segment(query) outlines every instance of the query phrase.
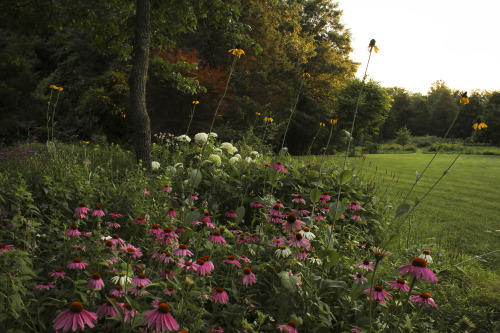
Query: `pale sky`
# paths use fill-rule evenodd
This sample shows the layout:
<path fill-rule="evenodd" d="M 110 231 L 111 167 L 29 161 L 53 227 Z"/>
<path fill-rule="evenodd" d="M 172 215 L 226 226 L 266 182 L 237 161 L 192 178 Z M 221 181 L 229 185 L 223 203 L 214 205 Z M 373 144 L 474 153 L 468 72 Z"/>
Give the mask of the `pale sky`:
<path fill-rule="evenodd" d="M 343 10 L 342 23 L 351 31 L 353 52 L 350 59 L 361 63 L 356 76 L 362 79 L 368 57 L 367 47 L 371 39 L 375 39 L 380 51 L 372 54 L 368 70 L 368 77 L 386 87 L 403 87 L 412 92 L 427 93 L 432 83 L 438 80 L 443 80 L 449 88 L 462 91 L 475 89 L 484 90 L 500 90 L 500 0 L 422 0 L 418 1 L 402 0 L 338 0 L 338 8 Z"/>

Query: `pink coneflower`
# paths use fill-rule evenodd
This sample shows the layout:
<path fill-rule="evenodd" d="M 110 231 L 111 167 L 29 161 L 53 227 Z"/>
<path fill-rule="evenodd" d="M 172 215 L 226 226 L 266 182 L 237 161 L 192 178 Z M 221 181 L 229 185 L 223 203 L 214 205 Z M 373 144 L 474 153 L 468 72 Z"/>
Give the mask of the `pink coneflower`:
<path fill-rule="evenodd" d="M 354 213 L 354 215 L 350 218 L 353 220 L 355 220 L 362 221 L 361 216 L 360 217 L 359 213 Z"/>
<path fill-rule="evenodd" d="M 115 222 L 108 222 L 108 227 L 111 228 L 120 228 L 121 226 L 121 225 Z"/>
<path fill-rule="evenodd" d="M 324 220 L 325 218 L 323 216 L 319 215 L 316 215 L 311 218 L 314 220 Z"/>
<path fill-rule="evenodd" d="M 215 244 L 219 244 L 221 245 L 226 243 L 225 239 L 222 237 L 220 232 L 218 231 L 214 231 L 212 235 L 207 239 L 208 241 Z"/>
<path fill-rule="evenodd" d="M 410 265 L 404 265 L 397 269 L 403 275 L 409 272 L 412 279 L 419 280 L 422 278 L 427 281 L 437 282 L 438 280 L 434 274 L 431 270 L 427 268 L 427 263 L 424 259 L 420 258 L 414 258 Z"/>
<path fill-rule="evenodd" d="M 281 162 L 278 162 L 276 163 L 272 165 L 271 164 L 271 168 L 278 171 L 283 173 L 288 174 L 289 172 L 283 167 Z"/>
<path fill-rule="evenodd" d="M 59 278 L 64 279 L 64 278 L 66 274 L 62 269 L 55 269 L 50 272 L 49 275 L 55 278 Z"/>
<path fill-rule="evenodd" d="M 83 219 L 83 218 L 87 217 L 85 215 L 89 210 L 86 206 L 86 204 L 82 202 L 82 203 L 79 204 L 79 207 L 76 208 L 74 213 L 74 217 L 78 217 Z"/>
<path fill-rule="evenodd" d="M 63 333 L 68 331 L 71 328 L 75 333 L 78 327 L 83 331 L 86 325 L 92 328 L 95 326 L 95 322 L 97 322 L 97 315 L 88 311 L 84 310 L 83 304 L 79 302 L 73 302 L 68 309 L 59 314 L 53 321 L 53 327 L 56 331 L 62 329 Z"/>
<path fill-rule="evenodd" d="M 170 331 L 176 331 L 179 329 L 179 325 L 175 320 L 170 313 L 170 307 L 168 304 L 161 302 L 155 309 L 148 312 L 145 316 L 143 320 L 144 323 L 147 323 L 148 328 L 153 329 L 160 332 L 164 332 L 166 329 Z"/>
<path fill-rule="evenodd" d="M 172 287 L 167 287 L 167 288 L 163 290 L 163 293 L 168 296 L 172 296 L 176 294 L 178 292 Z"/>
<path fill-rule="evenodd" d="M 321 210 L 321 212 L 325 214 L 329 213 L 329 206 L 325 205 Z"/>
<path fill-rule="evenodd" d="M 13 245 L 1 244 L 0 245 L 0 253 L 3 253 L 7 251 L 11 251 L 15 248 L 14 247 Z"/>
<path fill-rule="evenodd" d="M 346 206 L 347 211 L 348 210 L 352 210 L 356 211 L 361 209 L 361 207 L 356 201 L 352 201 L 351 203 Z"/>
<path fill-rule="evenodd" d="M 162 249 L 158 249 L 153 253 L 152 258 L 158 261 L 162 261 L 166 263 L 170 262 L 174 260 L 170 253 L 166 252 Z M 168 253 L 168 256 L 165 254 Z"/>
<path fill-rule="evenodd" d="M 409 292 L 410 288 L 406 283 L 406 281 L 402 279 L 398 279 L 395 281 L 388 281 L 392 289 L 398 289 L 402 290 L 406 292 Z"/>
<path fill-rule="evenodd" d="M 307 260 L 307 253 L 306 249 L 301 248 L 300 250 L 299 248 L 299 252 L 295 254 L 295 257 L 300 260 L 303 261 Z"/>
<path fill-rule="evenodd" d="M 196 264 L 197 262 L 198 267 L 197 271 L 197 275 L 206 276 L 204 275 L 210 274 L 212 270 L 210 267 L 210 265 L 206 264 L 206 261 L 202 258 L 198 258 Z"/>
<path fill-rule="evenodd" d="M 231 226 L 229 230 L 231 233 L 236 234 L 242 233 L 243 231 L 237 228 L 239 227 L 236 226 Z"/>
<path fill-rule="evenodd" d="M 151 192 L 146 189 L 145 188 L 142 192 L 141 190 L 141 194 L 144 195 L 149 195 L 150 193 Z"/>
<path fill-rule="evenodd" d="M 298 207 L 296 208 L 298 209 L 292 209 L 292 213 L 293 212 L 302 217 L 307 215 L 310 214 L 310 211 L 307 210 L 300 206 Z"/>
<path fill-rule="evenodd" d="M 254 275 L 249 267 L 245 267 L 243 271 L 243 276 L 241 281 L 244 285 L 248 287 L 255 283 L 256 283 L 257 279 L 255 275 Z"/>
<path fill-rule="evenodd" d="M 323 192 L 321 196 L 320 195 L 320 199 L 322 199 L 326 201 L 332 200 L 331 199 L 331 195 L 330 197 L 329 192 L 325 192 L 327 191 Z"/>
<path fill-rule="evenodd" d="M 225 288 L 219 287 L 218 287 L 212 291 L 210 295 L 211 301 L 214 303 L 220 303 L 225 304 L 228 302 L 229 298 L 227 294 L 224 289 Z"/>
<path fill-rule="evenodd" d="M 163 229 L 162 238 L 162 242 L 165 244 L 170 244 L 177 240 L 179 237 L 172 229 L 167 227 Z"/>
<path fill-rule="evenodd" d="M 129 323 L 134 316 L 137 314 L 139 313 L 135 310 L 133 308 L 129 303 L 125 303 L 122 308 L 124 311 L 124 321 L 127 323 Z"/>
<path fill-rule="evenodd" d="M 281 218 L 277 217 L 276 217 L 271 216 L 266 219 L 266 222 L 272 222 L 278 224 L 282 224 L 284 222 Z"/>
<path fill-rule="evenodd" d="M 179 257 L 189 256 L 189 257 L 193 255 L 193 254 L 189 249 L 188 251 L 187 245 L 183 244 L 180 244 L 178 248 L 173 251 L 173 254 Z"/>
<path fill-rule="evenodd" d="M 53 282 L 40 282 L 36 287 L 37 289 L 42 290 L 49 290 L 55 288 Z"/>
<path fill-rule="evenodd" d="M 255 243 L 259 242 L 259 240 L 260 240 L 256 234 L 253 234 L 247 237 L 247 241 Z"/>
<path fill-rule="evenodd" d="M 171 192 L 172 190 L 172 188 L 167 185 L 165 185 L 162 189 L 162 191 L 167 192 Z"/>
<path fill-rule="evenodd" d="M 167 268 L 168 269 L 163 270 L 160 274 L 161 276 L 162 277 L 166 279 L 172 279 L 175 275 L 175 274 L 172 270 Z"/>
<path fill-rule="evenodd" d="M 216 226 L 212 223 L 204 219 L 197 221 L 192 222 L 192 225 L 202 225 L 204 227 L 208 227 L 214 229 L 215 227 Z"/>
<path fill-rule="evenodd" d="M 123 303 L 117 303 L 116 299 L 112 298 L 109 299 L 109 300 L 100 307 L 99 308 L 96 312 L 96 313 L 99 318 L 104 318 L 116 316 L 119 316 L 119 314 L 116 310 L 112 303 L 114 303 L 121 307 L 123 306 Z"/>
<path fill-rule="evenodd" d="M 133 221 L 134 223 L 143 224 L 148 222 L 143 218 L 139 217 L 134 220 Z"/>
<path fill-rule="evenodd" d="M 235 218 L 239 217 L 237 215 L 234 211 L 231 210 L 225 213 L 226 218 L 227 217 L 230 218 Z"/>
<path fill-rule="evenodd" d="M 102 279 L 101 280 L 101 275 L 98 273 L 93 273 L 87 284 L 87 288 L 91 290 L 100 290 L 104 287 L 104 283 Z"/>
<path fill-rule="evenodd" d="M 278 247 L 285 244 L 285 239 L 279 236 L 277 236 L 272 239 L 271 244 L 272 247 Z"/>
<path fill-rule="evenodd" d="M 70 226 L 70 228 L 65 231 L 65 234 L 72 237 L 79 237 L 81 234 L 80 230 L 79 232 L 78 230 L 78 226 L 74 224 Z"/>
<path fill-rule="evenodd" d="M 92 212 L 92 216 L 103 217 L 105 216 L 105 213 L 103 211 L 101 206 L 100 205 L 96 205 L 95 208 L 96 209 Z"/>
<path fill-rule="evenodd" d="M 278 204 L 274 204 L 273 207 L 274 208 L 268 209 L 269 214 L 270 214 L 274 217 L 281 217 L 282 215 L 281 211 L 280 213 L 281 206 Z"/>
<path fill-rule="evenodd" d="M 166 213 L 166 215 L 171 217 L 175 217 L 177 216 L 177 212 L 176 214 L 174 207 L 169 207 L 169 209 Z"/>
<path fill-rule="evenodd" d="M 298 248 L 302 247 L 306 249 L 310 249 L 311 246 L 309 241 L 305 238 L 298 232 L 294 232 L 294 233 L 289 235 L 289 239 L 288 242 L 289 246 L 293 247 Z"/>
<path fill-rule="evenodd" d="M 304 204 L 306 203 L 305 200 L 302 195 L 298 194 L 297 194 L 293 200 L 292 198 L 292 202 L 295 203 L 300 203 Z"/>
<path fill-rule="evenodd" d="M 255 208 L 260 208 L 264 206 L 258 201 L 256 201 L 252 203 L 251 202 L 250 207 Z"/>
<path fill-rule="evenodd" d="M 238 259 L 238 261 L 242 261 L 247 263 L 251 263 L 251 260 L 245 255 L 241 255 Z"/>
<path fill-rule="evenodd" d="M 222 328 L 222 327 L 215 325 L 214 325 L 211 330 L 211 333 L 222 333 L 225 331 Z"/>
<path fill-rule="evenodd" d="M 84 262 L 79 258 L 74 258 L 72 262 L 68 264 L 68 268 L 71 269 L 85 269 L 87 265 L 88 264 Z"/>
<path fill-rule="evenodd" d="M 278 325 L 277 328 L 280 332 L 294 333 L 298 333 L 297 327 L 297 323 L 294 321 L 290 321 L 286 324 L 282 325 Z"/>
<path fill-rule="evenodd" d="M 149 279 L 148 280 L 145 274 L 141 273 L 137 274 L 139 275 L 133 277 L 132 282 L 136 287 L 144 287 L 152 283 L 151 282 Z"/>
<path fill-rule="evenodd" d="M 212 222 L 211 221 L 210 213 L 207 211 L 205 211 L 203 215 L 203 219 L 208 222 Z"/>
<path fill-rule="evenodd" d="M 356 284 L 360 284 L 359 283 L 363 284 L 368 281 L 367 278 L 366 278 L 359 273 L 355 273 L 357 274 L 350 274 L 350 276 L 354 278 Z"/>
<path fill-rule="evenodd" d="M 410 300 L 415 303 L 419 303 L 419 304 L 421 307 L 423 303 L 427 308 L 430 304 L 431 305 L 435 307 L 439 307 L 437 305 L 431 297 L 432 297 L 431 294 L 427 293 L 420 293 L 420 295 L 418 296 L 412 296 Z"/>
<path fill-rule="evenodd" d="M 132 244 L 128 244 L 126 245 L 121 247 L 120 250 L 124 251 L 123 257 L 124 256 L 129 256 L 133 258 L 134 259 L 136 259 L 143 256 L 141 255 L 143 255 L 140 248 L 137 248 L 131 245 Z"/>
<path fill-rule="evenodd" d="M 141 286 L 136 286 L 138 287 L 133 287 L 129 289 L 130 293 L 135 296 L 146 296 L 151 294 L 147 291 L 142 289 L 145 287 Z"/>
<path fill-rule="evenodd" d="M 186 272 L 192 271 L 195 272 L 198 270 L 198 264 L 192 261 L 192 259 L 188 260 L 190 261 L 184 260 L 180 260 L 177 265 L 182 268 L 184 268 Z"/>
<path fill-rule="evenodd" d="M 239 243 L 243 244 L 249 242 L 249 240 L 243 233 L 241 234 L 236 238 L 236 242 Z"/>
<path fill-rule="evenodd" d="M 374 262 L 370 262 L 368 259 L 364 259 L 362 263 L 355 264 L 356 267 L 359 267 L 367 271 L 372 271 L 374 270 L 373 263 Z"/>
<path fill-rule="evenodd" d="M 189 198 L 195 201 L 199 199 L 198 197 L 199 195 L 198 193 L 194 193 L 190 195 Z"/>
<path fill-rule="evenodd" d="M 108 215 L 114 218 L 122 218 L 123 216 L 123 215 L 117 212 L 113 212 L 115 213 L 111 213 Z"/>
<path fill-rule="evenodd" d="M 182 224 L 178 224 L 176 229 L 175 232 L 179 234 L 180 233 L 186 232 L 185 231 L 185 229 L 184 229 Z"/>
<path fill-rule="evenodd" d="M 116 285 L 113 290 L 110 291 L 110 294 L 113 296 L 118 297 L 122 297 L 127 294 L 125 290 L 122 286 L 118 285 Z"/>
<path fill-rule="evenodd" d="M 230 264 L 236 265 L 237 267 L 241 267 L 241 264 L 238 262 L 234 256 L 228 256 L 227 259 L 223 260 L 223 262 Z"/>
<path fill-rule="evenodd" d="M 160 238 L 160 236 L 163 232 L 163 231 L 158 224 L 153 224 L 151 228 L 148 233 L 149 237 L 150 236 L 154 235 L 156 238 Z"/>
<path fill-rule="evenodd" d="M 213 264 L 211 260 L 210 262 L 210 258 L 209 256 L 205 256 L 200 258 L 203 259 L 205 261 L 204 266 L 208 267 L 208 272 L 209 274 L 215 269 Z"/>
<path fill-rule="evenodd" d="M 384 287 L 379 286 L 375 286 L 372 290 L 368 289 L 363 292 L 369 296 L 371 291 L 371 300 L 377 301 L 382 304 L 384 304 L 386 299 L 388 302 L 391 298 L 392 300 L 392 295 L 391 295 L 382 288 Z"/>
<path fill-rule="evenodd" d="M 111 238 L 108 240 L 111 241 L 115 246 L 116 244 L 125 245 L 125 241 L 124 240 L 120 238 L 118 234 L 112 234 Z"/>
<path fill-rule="evenodd" d="M 282 225 L 284 233 L 289 233 L 294 232 L 301 229 L 302 227 L 306 225 L 304 221 L 297 220 L 296 216 L 292 214 L 288 214 L 286 222 Z"/>

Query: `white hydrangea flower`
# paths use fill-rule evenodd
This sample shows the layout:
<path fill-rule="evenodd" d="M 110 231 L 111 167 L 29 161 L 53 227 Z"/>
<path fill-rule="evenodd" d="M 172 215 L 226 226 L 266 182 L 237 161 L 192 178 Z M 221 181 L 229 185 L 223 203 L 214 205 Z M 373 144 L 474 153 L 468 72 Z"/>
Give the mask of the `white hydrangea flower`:
<path fill-rule="evenodd" d="M 251 151 L 253 152 L 250 152 L 250 156 L 252 156 L 254 158 L 258 158 L 260 156 L 259 152 L 255 151 Z"/>
<path fill-rule="evenodd" d="M 183 142 L 187 142 L 187 143 L 191 142 L 191 138 L 189 136 L 185 135 L 181 135 L 177 137 L 174 138 L 178 141 Z"/>
<path fill-rule="evenodd" d="M 232 144 L 228 142 L 223 142 L 225 143 L 222 143 L 220 148 L 225 149 L 228 153 L 232 155 L 236 153 L 238 150 L 237 148 L 232 145 Z"/>
<path fill-rule="evenodd" d="M 199 145 L 205 144 L 207 142 L 208 138 L 209 137 L 207 133 L 203 132 L 199 132 L 201 133 L 197 133 L 194 137 L 195 142 Z"/>
<path fill-rule="evenodd" d="M 213 132 L 211 132 L 207 135 L 212 138 L 217 138 L 218 137 L 217 133 Z"/>
<path fill-rule="evenodd" d="M 152 161 L 152 165 L 151 165 L 153 170 L 156 170 L 160 168 L 160 163 L 156 161 Z"/>
<path fill-rule="evenodd" d="M 249 164 L 254 162 L 254 160 L 250 157 L 246 157 L 245 160 L 246 163 Z"/>
<path fill-rule="evenodd" d="M 222 163 L 220 156 L 219 156 L 215 154 L 211 154 L 208 159 L 212 162 L 214 166 L 219 167 Z"/>
<path fill-rule="evenodd" d="M 233 165 L 241 160 L 239 159 L 241 158 L 239 158 L 235 156 L 234 156 L 230 158 L 228 162 L 229 162 L 229 164 Z"/>
<path fill-rule="evenodd" d="M 221 154 L 222 152 L 223 151 L 219 148 L 214 148 L 212 152 L 215 154 Z"/>

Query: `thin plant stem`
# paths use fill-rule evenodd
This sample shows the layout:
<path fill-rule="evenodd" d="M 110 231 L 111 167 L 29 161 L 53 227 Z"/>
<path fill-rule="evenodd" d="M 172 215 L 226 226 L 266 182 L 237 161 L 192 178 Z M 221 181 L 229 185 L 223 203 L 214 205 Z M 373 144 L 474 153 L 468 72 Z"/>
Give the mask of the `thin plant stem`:
<path fill-rule="evenodd" d="M 331 123 L 332 125 L 330 130 L 329 137 L 327 141 L 327 143 L 324 149 L 323 155 L 320 164 L 320 168 L 319 172 L 318 181 L 321 180 L 322 173 L 322 169 L 324 161 L 329 144 L 333 133 L 333 130 L 335 123 L 332 118 Z"/>
<path fill-rule="evenodd" d="M 188 135 L 189 130 L 194 116 L 196 105 L 196 103 L 193 103 L 193 107 L 191 111 L 190 118 L 190 122 L 189 120 L 188 126 L 186 131 L 186 135 Z"/>
<path fill-rule="evenodd" d="M 51 132 L 52 142 L 54 139 L 54 125 L 55 111 L 58 101 L 60 93 L 60 91 L 58 91 L 55 104 L 54 104 L 52 116 L 51 123 Z"/>
<path fill-rule="evenodd" d="M 296 109 L 300 95 L 303 84 L 304 79 L 304 75 L 301 80 L 299 90 L 294 104 L 291 110 L 287 125 L 282 141 L 281 149 L 283 149 L 285 142 L 286 137 L 293 114 Z"/>
<path fill-rule="evenodd" d="M 47 113 L 46 111 L 46 116 L 47 124 L 46 122 L 47 132 L 47 142 L 50 141 L 50 129 L 49 131 L 50 118 L 49 114 L 51 102 L 52 100 L 53 91 L 51 88 L 51 92 L 48 104 Z"/>

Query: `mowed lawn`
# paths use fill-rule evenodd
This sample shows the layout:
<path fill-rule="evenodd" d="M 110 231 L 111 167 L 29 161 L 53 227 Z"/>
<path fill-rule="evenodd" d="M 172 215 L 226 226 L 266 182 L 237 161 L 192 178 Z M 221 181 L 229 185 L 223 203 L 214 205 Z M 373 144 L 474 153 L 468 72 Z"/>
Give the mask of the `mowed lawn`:
<path fill-rule="evenodd" d="M 500 249 L 500 156 L 478 155 L 461 155 L 445 176 L 415 210 L 412 227 L 412 239 L 409 244 L 423 245 L 437 243 L 439 248 L 445 249 L 455 260 L 462 260 L 462 254 L 478 255 Z M 430 154 L 413 153 L 415 154 L 367 154 L 364 161 L 360 158 L 349 158 L 348 163 L 354 166 L 365 182 L 373 182 L 378 192 L 396 202 L 395 206 L 400 203 L 416 180 L 416 171 L 420 175 L 434 155 Z M 451 164 L 457 154 L 438 154 L 406 201 L 413 205 L 416 199 L 420 199 L 424 194 Z M 500 251 L 484 258 L 489 261 L 500 262 Z M 341 167 L 344 157 L 336 155 L 331 157 Z"/>

